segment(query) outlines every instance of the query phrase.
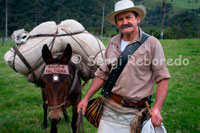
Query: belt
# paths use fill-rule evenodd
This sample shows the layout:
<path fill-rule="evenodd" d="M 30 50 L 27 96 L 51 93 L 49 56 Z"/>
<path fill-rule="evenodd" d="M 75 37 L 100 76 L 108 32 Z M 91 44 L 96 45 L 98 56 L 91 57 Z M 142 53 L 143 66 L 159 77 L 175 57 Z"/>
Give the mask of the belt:
<path fill-rule="evenodd" d="M 146 97 L 137 102 L 136 103 L 132 101 L 117 94 L 112 93 L 110 96 L 111 99 L 117 103 L 125 107 L 134 108 L 136 108 L 141 109 L 146 107 L 145 102 L 146 101 L 148 101 L 148 98 Z"/>

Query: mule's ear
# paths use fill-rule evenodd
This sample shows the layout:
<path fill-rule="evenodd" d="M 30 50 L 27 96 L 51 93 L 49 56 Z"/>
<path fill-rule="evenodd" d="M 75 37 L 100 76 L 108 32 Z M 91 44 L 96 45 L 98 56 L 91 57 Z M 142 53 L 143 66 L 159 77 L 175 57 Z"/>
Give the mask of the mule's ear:
<path fill-rule="evenodd" d="M 42 53 L 42 57 L 44 61 L 46 64 L 50 64 L 53 63 L 53 57 L 51 51 L 49 50 L 47 45 L 46 44 L 43 46 Z"/>
<path fill-rule="evenodd" d="M 67 44 L 67 47 L 65 49 L 61 58 L 61 63 L 64 64 L 68 64 L 71 58 L 72 54 L 72 49 L 70 45 L 71 44 Z"/>

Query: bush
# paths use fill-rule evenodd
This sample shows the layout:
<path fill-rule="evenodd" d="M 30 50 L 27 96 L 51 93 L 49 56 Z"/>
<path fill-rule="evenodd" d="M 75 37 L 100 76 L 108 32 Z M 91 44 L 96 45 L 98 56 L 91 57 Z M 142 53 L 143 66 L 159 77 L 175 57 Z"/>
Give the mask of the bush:
<path fill-rule="evenodd" d="M 28 23 L 24 25 L 24 29 L 29 32 L 33 29 L 32 28 L 30 24 Z"/>
<path fill-rule="evenodd" d="M 150 35 L 151 35 L 157 38 L 160 38 L 161 31 L 162 30 L 156 27 L 148 27 L 142 30 L 144 30 L 144 31 Z"/>

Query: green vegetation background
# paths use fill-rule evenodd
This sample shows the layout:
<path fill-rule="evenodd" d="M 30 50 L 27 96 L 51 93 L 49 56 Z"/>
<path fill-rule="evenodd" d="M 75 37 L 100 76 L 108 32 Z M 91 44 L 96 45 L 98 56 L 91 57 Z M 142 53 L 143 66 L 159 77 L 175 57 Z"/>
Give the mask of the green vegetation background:
<path fill-rule="evenodd" d="M 68 19 L 74 19 L 83 24 L 85 28 L 94 34 L 99 36 L 101 32 L 102 16 L 102 7 L 105 6 L 105 15 L 113 11 L 114 7 L 114 3 L 118 0 L 47 0 L 8 0 L 8 29 L 9 37 L 14 30 L 15 30 L 24 28 L 29 31 L 36 26 L 43 22 L 50 21 L 54 21 L 59 23 L 63 20 Z M 166 0 L 165 17 L 165 31 L 164 38 L 176 39 L 181 38 L 195 38 L 200 37 L 200 0 Z M 141 4 L 145 6 L 147 10 L 147 15 L 144 21 L 140 24 L 144 31 L 155 36 L 155 37 L 160 38 L 161 26 L 162 26 L 161 21 L 162 0 L 134 0 L 135 5 Z M 5 0 L 0 0 L 0 37 L 5 36 Z M 104 27 L 104 33 L 103 35 L 107 37 L 115 35 L 118 32 L 115 27 L 107 22 L 105 22 Z"/>

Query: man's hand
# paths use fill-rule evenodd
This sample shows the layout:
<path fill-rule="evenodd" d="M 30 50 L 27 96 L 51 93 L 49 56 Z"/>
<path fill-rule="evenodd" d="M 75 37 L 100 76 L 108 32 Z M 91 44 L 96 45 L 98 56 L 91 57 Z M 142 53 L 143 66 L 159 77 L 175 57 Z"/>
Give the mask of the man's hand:
<path fill-rule="evenodd" d="M 161 80 L 161 81 L 157 83 L 156 94 L 156 100 L 155 104 L 151 110 L 152 112 L 152 122 L 153 126 L 160 126 L 161 123 L 163 119 L 161 115 L 161 110 L 165 99 L 167 95 L 168 89 L 168 79 L 165 79 Z"/>
<path fill-rule="evenodd" d="M 80 103 L 78 105 L 77 112 L 79 113 L 82 108 L 82 114 L 85 115 L 86 109 L 88 105 L 88 101 L 85 97 L 84 99 L 82 99 Z"/>
<path fill-rule="evenodd" d="M 86 109 L 87 108 L 89 99 L 102 87 L 105 81 L 106 80 L 104 80 L 99 77 L 95 77 L 90 88 L 87 93 L 85 97 L 84 96 L 84 100 L 83 98 L 79 104 L 78 103 L 77 112 L 79 113 L 82 108 L 82 114 L 85 115 Z"/>
<path fill-rule="evenodd" d="M 152 123 L 154 127 L 159 126 L 160 126 L 161 123 L 163 119 L 160 113 L 160 110 L 154 106 L 151 110 L 152 114 Z"/>

